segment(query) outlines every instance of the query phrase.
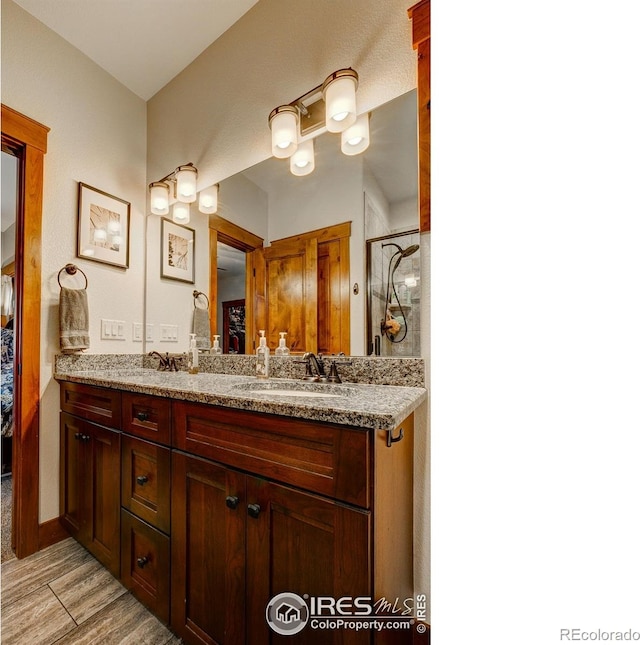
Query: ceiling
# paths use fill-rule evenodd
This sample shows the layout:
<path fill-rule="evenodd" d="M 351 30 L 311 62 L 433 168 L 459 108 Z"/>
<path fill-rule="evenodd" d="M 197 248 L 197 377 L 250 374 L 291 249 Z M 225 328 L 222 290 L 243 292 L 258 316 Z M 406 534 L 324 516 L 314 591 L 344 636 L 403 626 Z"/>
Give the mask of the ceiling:
<path fill-rule="evenodd" d="M 250 9 L 259 0 L 13 0 L 20 6 L 86 55 L 145 101 L 152 97 Z"/>

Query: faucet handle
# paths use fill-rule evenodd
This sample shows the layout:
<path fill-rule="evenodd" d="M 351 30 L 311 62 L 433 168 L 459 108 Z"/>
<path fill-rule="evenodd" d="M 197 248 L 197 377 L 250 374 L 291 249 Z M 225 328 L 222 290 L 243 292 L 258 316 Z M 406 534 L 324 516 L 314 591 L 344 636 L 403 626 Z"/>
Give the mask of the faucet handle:
<path fill-rule="evenodd" d="M 340 383 L 342 382 L 338 372 L 337 365 L 351 365 L 352 361 L 350 360 L 346 361 L 342 361 L 332 360 L 329 375 L 327 380 L 332 383 Z"/>

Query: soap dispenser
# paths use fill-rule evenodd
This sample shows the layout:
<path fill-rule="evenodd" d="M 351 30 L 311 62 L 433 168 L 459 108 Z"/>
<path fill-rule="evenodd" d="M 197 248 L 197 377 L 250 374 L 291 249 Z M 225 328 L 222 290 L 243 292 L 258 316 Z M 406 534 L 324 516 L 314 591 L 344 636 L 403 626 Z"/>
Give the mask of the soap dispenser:
<path fill-rule="evenodd" d="M 279 356 L 288 355 L 290 354 L 290 350 L 286 345 L 285 335 L 286 337 L 287 332 L 280 332 L 280 336 L 279 345 L 275 350 L 275 354 Z"/>
<path fill-rule="evenodd" d="M 190 337 L 189 351 L 188 360 L 188 370 L 190 374 L 197 374 L 199 370 L 198 367 L 199 363 L 198 350 L 196 343 L 196 334 L 191 332 Z"/>
<path fill-rule="evenodd" d="M 259 345 L 256 351 L 256 377 L 265 379 L 269 377 L 269 355 L 270 351 L 266 342 L 265 331 L 260 329 L 260 338 Z"/>
<path fill-rule="evenodd" d="M 214 335 L 214 342 L 211 351 L 212 354 L 218 355 L 222 354 L 222 348 L 220 347 L 219 340 L 220 336 L 218 335 Z"/>

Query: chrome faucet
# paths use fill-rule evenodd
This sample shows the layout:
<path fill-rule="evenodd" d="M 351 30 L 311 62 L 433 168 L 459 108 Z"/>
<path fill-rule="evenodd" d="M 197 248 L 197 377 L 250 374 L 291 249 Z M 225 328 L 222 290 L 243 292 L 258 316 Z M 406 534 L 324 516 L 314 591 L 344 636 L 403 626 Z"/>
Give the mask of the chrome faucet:
<path fill-rule="evenodd" d="M 149 352 L 148 356 L 156 356 L 159 358 L 158 371 L 173 371 L 177 372 L 178 370 L 174 356 L 170 358 L 167 352 L 164 358 L 158 351 L 153 351 Z"/>

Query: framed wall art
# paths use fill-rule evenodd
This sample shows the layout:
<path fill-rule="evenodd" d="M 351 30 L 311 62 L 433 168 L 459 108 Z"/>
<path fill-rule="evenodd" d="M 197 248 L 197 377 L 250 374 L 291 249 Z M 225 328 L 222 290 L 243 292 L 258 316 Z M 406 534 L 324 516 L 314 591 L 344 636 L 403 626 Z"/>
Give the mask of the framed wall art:
<path fill-rule="evenodd" d="M 167 218 L 162 218 L 161 223 L 161 277 L 189 283 L 195 283 L 195 230 L 175 223 Z"/>
<path fill-rule="evenodd" d="M 83 183 L 79 181 L 78 202 L 77 257 L 87 259 L 128 269 L 129 260 L 130 203 L 126 201 Z"/>

